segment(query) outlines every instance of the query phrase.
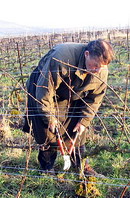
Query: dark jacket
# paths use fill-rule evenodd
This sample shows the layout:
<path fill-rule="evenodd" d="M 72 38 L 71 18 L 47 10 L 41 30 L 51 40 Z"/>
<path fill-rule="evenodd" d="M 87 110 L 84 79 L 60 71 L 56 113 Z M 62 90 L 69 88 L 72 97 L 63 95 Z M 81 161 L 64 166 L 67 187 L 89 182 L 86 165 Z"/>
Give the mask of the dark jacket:
<path fill-rule="evenodd" d="M 29 96 L 28 99 L 29 113 L 29 120 L 32 120 L 33 133 L 37 143 L 43 143 L 46 139 L 44 129 L 47 128 L 49 122 L 53 122 L 57 118 L 59 121 L 60 127 L 60 131 L 65 139 L 65 140 L 69 139 L 69 135 L 73 137 L 73 129 L 79 120 L 84 126 L 88 127 L 95 114 L 98 110 L 104 95 L 105 95 L 108 72 L 107 66 L 106 65 L 96 77 L 88 73 L 81 70 L 85 68 L 85 57 L 84 55 L 86 44 L 68 43 L 58 45 L 49 51 L 40 61 L 38 66 L 32 73 L 27 83 L 28 92 L 36 98 L 36 100 Z M 69 64 L 75 66 L 76 68 L 66 65 L 53 59 L 54 58 Z M 84 134 L 82 139 L 80 146 L 85 142 L 85 136 Z"/>

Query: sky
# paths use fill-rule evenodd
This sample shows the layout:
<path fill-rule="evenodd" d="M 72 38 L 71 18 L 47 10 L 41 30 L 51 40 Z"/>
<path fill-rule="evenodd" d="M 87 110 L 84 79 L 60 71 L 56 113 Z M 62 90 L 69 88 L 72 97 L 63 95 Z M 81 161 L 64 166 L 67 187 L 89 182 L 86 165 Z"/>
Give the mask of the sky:
<path fill-rule="evenodd" d="M 115 27 L 130 26 L 130 0 L 0 0 L 0 20 L 2 20 L 16 23 L 17 24 L 28 26 L 40 26 L 46 28 L 50 27 L 51 28 L 62 28 L 85 27 L 111 27 L 111 26 Z"/>

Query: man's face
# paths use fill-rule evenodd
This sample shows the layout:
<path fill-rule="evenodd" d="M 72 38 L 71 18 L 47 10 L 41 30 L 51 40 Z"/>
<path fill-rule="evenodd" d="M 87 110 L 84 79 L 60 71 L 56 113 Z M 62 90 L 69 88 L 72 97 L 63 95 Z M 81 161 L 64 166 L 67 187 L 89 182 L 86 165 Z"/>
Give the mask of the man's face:
<path fill-rule="evenodd" d="M 85 63 L 87 71 L 89 72 L 89 71 L 93 73 L 100 73 L 100 72 L 103 68 L 105 65 L 101 63 L 101 61 L 97 58 L 99 57 L 92 57 L 90 56 L 88 51 L 86 51 L 85 54 Z"/>

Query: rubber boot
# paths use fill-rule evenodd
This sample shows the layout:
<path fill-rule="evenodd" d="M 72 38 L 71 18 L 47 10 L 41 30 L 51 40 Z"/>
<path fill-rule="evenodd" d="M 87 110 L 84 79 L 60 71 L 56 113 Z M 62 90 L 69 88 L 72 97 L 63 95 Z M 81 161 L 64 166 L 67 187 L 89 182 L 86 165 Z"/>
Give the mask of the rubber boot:
<path fill-rule="evenodd" d="M 49 149 L 44 151 L 39 149 L 38 160 L 40 164 L 41 168 L 41 169 L 46 171 L 47 169 L 49 171 L 53 168 L 55 160 L 56 160 L 57 155 L 57 151 L 51 148 L 49 148 Z"/>

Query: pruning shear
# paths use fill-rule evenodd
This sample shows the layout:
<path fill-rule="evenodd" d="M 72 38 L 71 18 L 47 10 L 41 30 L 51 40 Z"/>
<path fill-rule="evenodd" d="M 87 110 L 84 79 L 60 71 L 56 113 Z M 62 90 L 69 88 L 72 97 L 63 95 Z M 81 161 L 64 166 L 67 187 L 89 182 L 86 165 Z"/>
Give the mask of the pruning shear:
<path fill-rule="evenodd" d="M 70 157 L 72 153 L 73 149 L 74 151 L 75 143 L 79 134 L 78 132 L 77 132 L 75 137 L 73 141 L 72 140 L 72 144 L 69 150 L 68 149 L 68 154 L 66 154 L 64 148 L 62 139 L 59 132 L 58 128 L 56 126 L 55 131 L 57 140 L 60 150 L 61 153 L 63 157 L 64 161 L 64 165 L 63 170 L 69 170 L 69 169 L 71 166 L 71 162 Z"/>

